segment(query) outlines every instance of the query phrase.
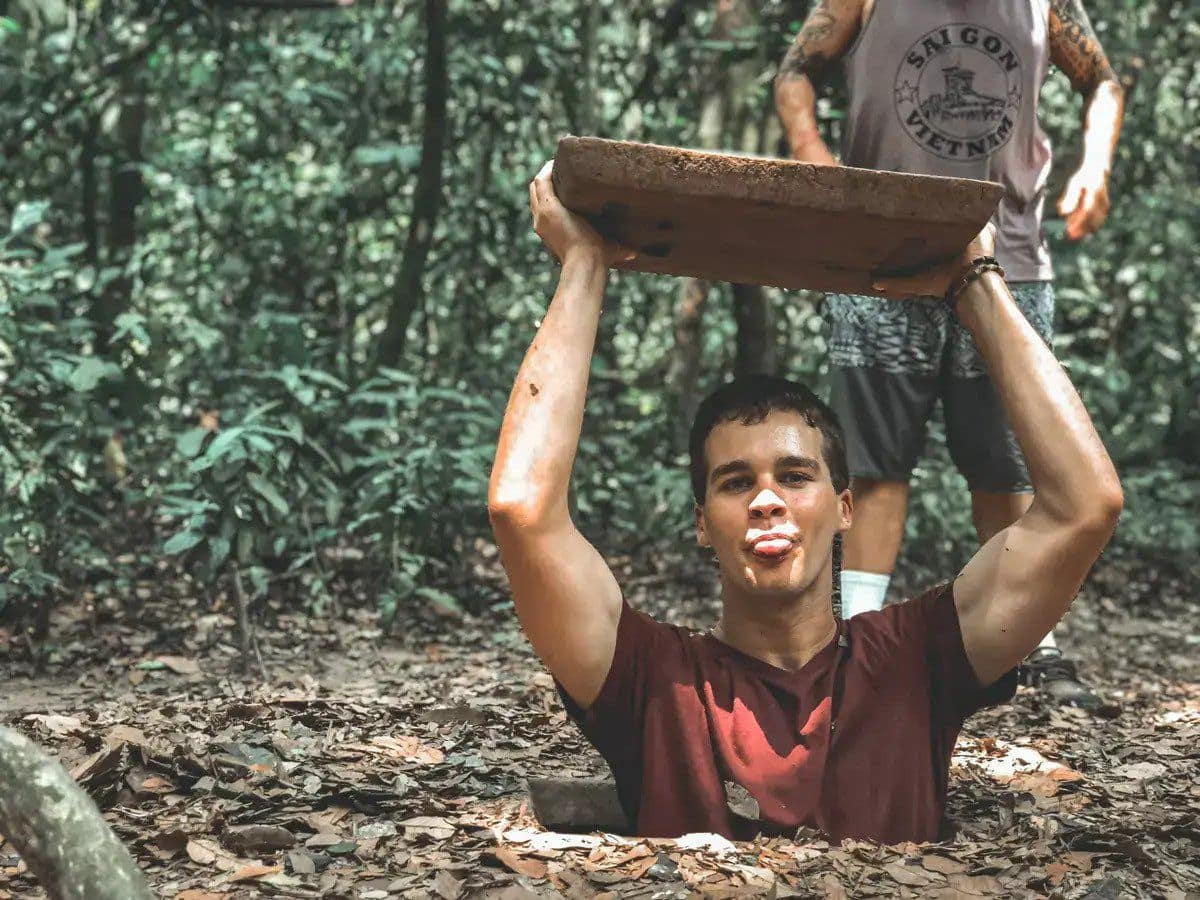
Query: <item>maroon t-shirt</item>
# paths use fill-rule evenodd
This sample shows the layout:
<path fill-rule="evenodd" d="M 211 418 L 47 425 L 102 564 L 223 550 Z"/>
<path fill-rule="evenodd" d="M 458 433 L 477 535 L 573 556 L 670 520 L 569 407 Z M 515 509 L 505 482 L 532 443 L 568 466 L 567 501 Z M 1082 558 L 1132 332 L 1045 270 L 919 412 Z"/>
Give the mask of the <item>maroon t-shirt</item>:
<path fill-rule="evenodd" d="M 638 835 L 671 837 L 690 832 L 714 832 L 735 840 L 758 834 L 787 834 L 802 826 L 815 826 L 835 840 L 850 837 L 888 842 L 937 840 L 944 810 L 950 757 L 963 720 L 978 708 L 1009 699 L 1015 690 L 1015 670 L 987 688 L 980 685 L 966 657 L 950 583 L 910 601 L 839 622 L 839 634 L 800 670 L 787 671 L 742 653 L 708 634 L 661 623 L 625 604 L 620 617 L 613 662 L 597 700 L 584 712 L 558 687 L 567 710 L 612 769 L 622 803 Z M 743 818 L 728 807 L 726 781 L 744 787 L 759 805 L 759 819 Z"/>

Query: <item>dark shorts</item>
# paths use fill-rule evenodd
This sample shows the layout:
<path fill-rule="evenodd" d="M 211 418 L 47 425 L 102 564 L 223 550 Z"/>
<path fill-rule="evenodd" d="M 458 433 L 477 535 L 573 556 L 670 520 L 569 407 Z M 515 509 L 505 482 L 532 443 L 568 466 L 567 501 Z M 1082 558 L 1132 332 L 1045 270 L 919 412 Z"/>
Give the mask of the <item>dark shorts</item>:
<path fill-rule="evenodd" d="M 1032 491 L 1026 466 L 998 396 L 970 334 L 951 314 L 939 297 L 899 301 L 856 295 L 828 294 L 823 312 L 830 328 L 831 402 L 844 431 L 851 475 L 875 480 L 907 482 L 923 450 L 927 423 L 939 398 L 942 402 L 949 453 L 971 490 L 1004 493 Z M 1053 338 L 1054 291 L 1051 281 L 1020 282 L 1010 285 L 1017 304 L 1048 346 Z"/>

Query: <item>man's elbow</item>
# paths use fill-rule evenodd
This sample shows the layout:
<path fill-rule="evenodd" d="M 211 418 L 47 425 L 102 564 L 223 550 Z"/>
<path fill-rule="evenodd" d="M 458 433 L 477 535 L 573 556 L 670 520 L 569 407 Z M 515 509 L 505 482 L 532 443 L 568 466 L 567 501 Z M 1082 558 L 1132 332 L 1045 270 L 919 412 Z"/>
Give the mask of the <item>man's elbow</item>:
<path fill-rule="evenodd" d="M 510 528 L 521 522 L 525 521 L 535 514 L 533 506 L 526 499 L 494 492 L 489 495 L 487 508 L 489 520 L 494 530 Z"/>
<path fill-rule="evenodd" d="M 525 533 L 538 529 L 551 519 L 552 507 L 547 502 L 523 493 L 515 494 L 492 490 L 488 497 L 488 515 L 494 533 L 500 536 L 504 534 Z"/>
<path fill-rule="evenodd" d="M 1110 68 L 1081 85 L 1077 89 L 1079 94 L 1083 97 L 1085 108 L 1096 98 L 1103 96 L 1123 107 L 1125 99 L 1126 90 L 1116 72 Z"/>
<path fill-rule="evenodd" d="M 1124 507 L 1124 493 L 1119 481 L 1115 478 L 1096 487 L 1079 519 L 1079 524 L 1085 532 L 1099 536 L 1106 542 L 1115 530 Z"/>

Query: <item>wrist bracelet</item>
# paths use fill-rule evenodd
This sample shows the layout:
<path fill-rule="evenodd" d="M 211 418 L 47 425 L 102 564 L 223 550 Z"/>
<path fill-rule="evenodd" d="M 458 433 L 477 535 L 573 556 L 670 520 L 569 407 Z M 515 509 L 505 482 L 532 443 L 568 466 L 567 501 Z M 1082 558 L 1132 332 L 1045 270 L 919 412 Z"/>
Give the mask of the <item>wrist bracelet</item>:
<path fill-rule="evenodd" d="M 957 302 L 967 287 L 985 273 L 990 271 L 998 273 L 1002 279 L 1006 277 L 1005 270 L 993 256 L 983 256 L 972 260 L 970 268 L 949 285 L 944 300 L 955 312 Z"/>

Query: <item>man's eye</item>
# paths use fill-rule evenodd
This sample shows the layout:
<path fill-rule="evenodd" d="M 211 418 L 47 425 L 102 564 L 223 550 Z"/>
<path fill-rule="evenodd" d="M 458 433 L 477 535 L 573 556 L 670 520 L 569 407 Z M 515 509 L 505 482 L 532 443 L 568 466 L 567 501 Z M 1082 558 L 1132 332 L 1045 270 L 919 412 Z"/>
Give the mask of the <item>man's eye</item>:
<path fill-rule="evenodd" d="M 739 477 L 730 479 L 723 483 L 723 488 L 726 490 L 738 490 L 743 489 L 749 486 L 750 480 L 744 477 Z"/>
<path fill-rule="evenodd" d="M 783 477 L 783 482 L 791 484 L 799 484 L 810 481 L 812 480 L 812 476 L 807 473 L 797 471 L 786 473 Z"/>

